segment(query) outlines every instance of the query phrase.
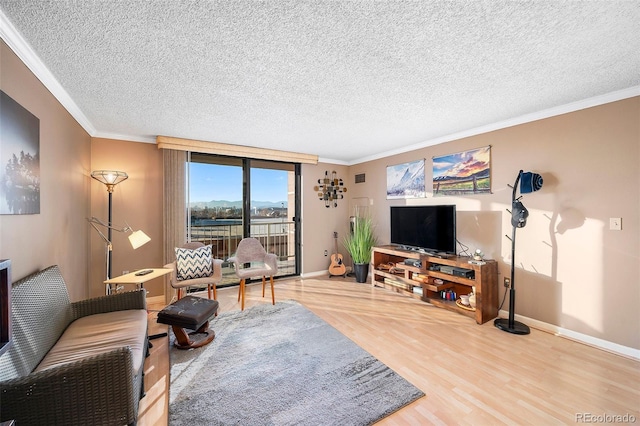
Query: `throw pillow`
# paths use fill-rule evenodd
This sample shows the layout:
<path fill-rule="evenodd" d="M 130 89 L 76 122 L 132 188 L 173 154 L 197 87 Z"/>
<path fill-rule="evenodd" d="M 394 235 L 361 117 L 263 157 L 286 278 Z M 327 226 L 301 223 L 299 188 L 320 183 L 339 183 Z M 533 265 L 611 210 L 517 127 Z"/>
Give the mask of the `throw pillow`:
<path fill-rule="evenodd" d="M 175 248 L 178 280 L 182 280 L 207 277 L 211 276 L 212 272 L 212 245 L 205 246 L 195 249 Z"/>

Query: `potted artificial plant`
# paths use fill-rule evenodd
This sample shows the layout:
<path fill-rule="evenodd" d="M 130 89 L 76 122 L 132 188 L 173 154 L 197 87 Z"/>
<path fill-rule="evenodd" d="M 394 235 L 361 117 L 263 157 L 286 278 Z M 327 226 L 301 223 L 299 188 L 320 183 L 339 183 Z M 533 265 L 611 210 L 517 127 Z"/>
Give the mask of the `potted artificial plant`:
<path fill-rule="evenodd" d="M 376 243 L 376 239 L 374 235 L 373 222 L 370 216 L 356 217 L 353 227 L 352 232 L 344 238 L 343 245 L 350 255 L 352 259 L 357 282 L 362 283 L 366 282 L 369 269 L 369 265 L 371 258 L 372 249 Z"/>

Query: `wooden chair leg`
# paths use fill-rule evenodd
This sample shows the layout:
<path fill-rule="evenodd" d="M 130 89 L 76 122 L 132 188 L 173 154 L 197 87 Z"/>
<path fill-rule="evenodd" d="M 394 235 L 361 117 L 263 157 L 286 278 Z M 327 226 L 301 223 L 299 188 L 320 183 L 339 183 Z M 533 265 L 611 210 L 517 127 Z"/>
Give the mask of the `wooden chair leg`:
<path fill-rule="evenodd" d="M 271 289 L 272 297 L 272 304 L 275 305 L 275 298 L 274 287 L 274 283 L 273 274 L 270 278 Z"/>
<path fill-rule="evenodd" d="M 265 295 L 265 276 L 263 276 L 262 279 L 262 297 L 266 296 Z"/>
<path fill-rule="evenodd" d="M 236 301 L 240 302 L 241 295 L 242 285 L 244 281 L 244 280 L 241 279 L 238 289 L 238 300 Z"/>
<path fill-rule="evenodd" d="M 179 301 L 182 297 L 182 290 L 180 287 L 177 292 L 177 297 Z"/>
<path fill-rule="evenodd" d="M 216 300 L 216 288 L 215 284 L 209 284 L 208 287 L 208 297 L 211 301 L 212 290 L 213 292 L 213 300 Z M 218 316 L 218 312 L 216 311 L 214 315 L 214 316 Z"/>
<path fill-rule="evenodd" d="M 240 283 L 239 289 L 239 293 L 238 300 L 241 301 L 241 310 L 244 310 L 245 302 L 245 279 L 242 279 Z"/>

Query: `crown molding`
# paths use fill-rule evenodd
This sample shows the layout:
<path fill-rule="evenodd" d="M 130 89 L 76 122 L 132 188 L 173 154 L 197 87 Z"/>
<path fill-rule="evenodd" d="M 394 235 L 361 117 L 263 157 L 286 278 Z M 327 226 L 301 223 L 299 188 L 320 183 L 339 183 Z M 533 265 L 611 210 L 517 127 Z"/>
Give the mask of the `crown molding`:
<path fill-rule="evenodd" d="M 354 165 L 412 151 L 447 142 L 449 142 L 510 127 L 581 110 L 605 104 L 630 98 L 640 96 L 640 86 L 633 86 L 628 88 L 593 97 L 528 114 L 501 121 L 432 139 L 416 144 L 370 156 L 351 161 L 348 165 Z"/>
<path fill-rule="evenodd" d="M 348 166 L 351 164 L 350 163 L 346 161 L 328 158 L 320 157 L 318 158 L 318 162 L 326 163 L 331 164 Z"/>
<path fill-rule="evenodd" d="M 31 47 L 24 39 L 9 20 L 4 13 L 0 9 L 0 36 L 26 66 L 42 83 L 85 130 L 90 136 L 94 136 L 96 132 L 95 128 L 81 110 L 40 59 Z"/>
<path fill-rule="evenodd" d="M 127 141 L 156 144 L 156 137 L 154 136 L 145 137 L 114 133 L 104 132 L 97 132 L 91 137 L 98 138 L 109 139 Z"/>

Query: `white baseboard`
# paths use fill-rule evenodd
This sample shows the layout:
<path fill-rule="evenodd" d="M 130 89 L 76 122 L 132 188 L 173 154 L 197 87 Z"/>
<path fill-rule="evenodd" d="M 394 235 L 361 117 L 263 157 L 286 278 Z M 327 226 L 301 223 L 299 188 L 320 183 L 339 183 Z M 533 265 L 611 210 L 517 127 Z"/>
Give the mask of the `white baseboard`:
<path fill-rule="evenodd" d="M 329 273 L 328 270 L 322 270 L 320 271 L 311 272 L 307 273 L 304 273 L 299 276 L 302 278 L 316 278 L 324 276 L 329 277 Z M 347 275 L 348 274 L 352 272 L 352 267 L 350 266 L 346 266 L 345 268 L 346 270 Z M 341 275 L 337 275 L 335 276 L 339 276 Z"/>
<path fill-rule="evenodd" d="M 558 326 L 515 314 L 514 319 L 536 329 L 591 346 L 613 353 L 636 360 L 640 360 L 640 350 L 618 344 L 591 336 L 563 328 Z M 504 311 L 499 311 L 500 318 L 508 318 L 510 312 Z"/>
<path fill-rule="evenodd" d="M 322 270 L 324 271 L 320 271 L 305 273 L 301 274 L 300 277 L 304 279 L 305 278 L 315 278 L 319 277 L 326 276 L 328 277 L 329 273 L 328 270 Z"/>

